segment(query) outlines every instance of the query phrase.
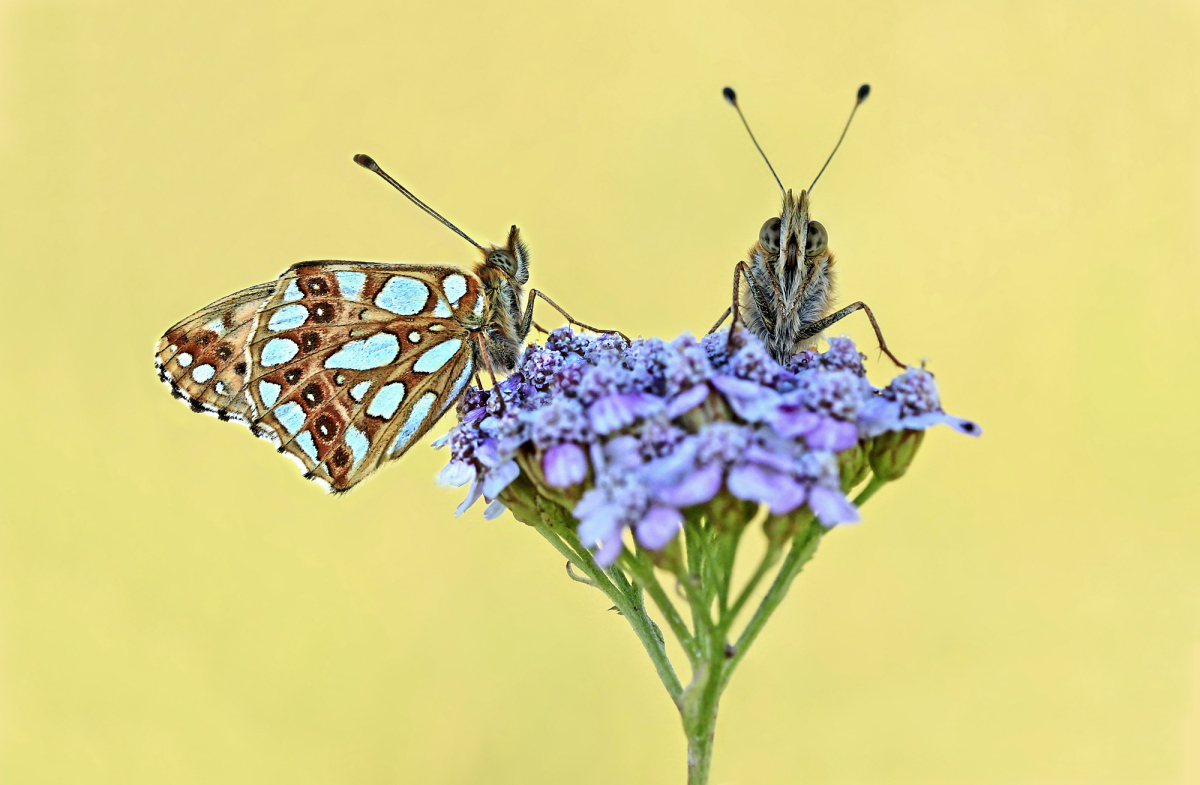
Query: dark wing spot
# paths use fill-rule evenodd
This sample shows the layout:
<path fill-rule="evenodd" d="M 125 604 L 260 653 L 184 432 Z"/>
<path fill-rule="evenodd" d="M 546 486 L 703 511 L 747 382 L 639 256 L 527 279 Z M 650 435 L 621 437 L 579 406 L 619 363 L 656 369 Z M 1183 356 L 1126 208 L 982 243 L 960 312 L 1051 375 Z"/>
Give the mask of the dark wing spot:
<path fill-rule="evenodd" d="M 217 358 L 222 361 L 226 361 L 233 355 L 233 351 L 231 347 L 225 344 L 222 344 L 217 348 L 215 353 Z"/>
<path fill-rule="evenodd" d="M 323 441 L 328 441 L 336 435 L 337 429 L 335 421 L 331 418 L 325 415 L 321 415 L 315 421 L 314 426 L 317 436 Z"/>
<path fill-rule="evenodd" d="M 318 405 L 324 401 L 324 394 L 319 384 L 315 382 L 311 382 L 303 389 L 301 394 L 303 399 L 308 403 L 312 405 Z"/>
<path fill-rule="evenodd" d="M 332 321 L 335 315 L 335 310 L 331 303 L 324 302 L 314 304 L 312 312 L 312 320 L 317 323 L 328 323 Z"/>
<path fill-rule="evenodd" d="M 194 339 L 194 342 L 201 346 L 207 346 L 213 342 L 217 337 L 214 333 L 207 331 L 198 333 Z"/>
<path fill-rule="evenodd" d="M 301 374 L 300 370 L 296 368 L 291 368 L 284 372 L 284 378 L 287 384 L 292 385 L 296 383 L 299 379 Z"/>
<path fill-rule="evenodd" d="M 332 455 L 329 461 L 331 464 L 337 467 L 342 468 L 348 465 L 351 457 L 350 452 L 345 446 L 342 446 Z"/>
<path fill-rule="evenodd" d="M 301 342 L 303 351 L 308 352 L 312 352 L 318 348 L 320 344 L 320 340 L 318 334 L 314 332 L 306 332 L 301 335 Z"/>
<path fill-rule="evenodd" d="M 237 375 L 245 375 L 247 371 L 247 366 L 245 362 L 239 362 L 234 366 L 234 370 Z"/>
<path fill-rule="evenodd" d="M 324 295 L 329 293 L 329 286 L 322 278 L 318 277 L 307 278 L 303 283 L 303 288 L 309 295 L 318 296 Z"/>

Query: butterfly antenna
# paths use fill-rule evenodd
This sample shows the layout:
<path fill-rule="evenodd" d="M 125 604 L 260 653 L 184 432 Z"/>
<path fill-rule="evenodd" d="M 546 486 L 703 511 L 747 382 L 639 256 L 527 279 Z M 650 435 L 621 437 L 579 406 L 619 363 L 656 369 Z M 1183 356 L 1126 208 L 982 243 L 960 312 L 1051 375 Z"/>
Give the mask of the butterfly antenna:
<path fill-rule="evenodd" d="M 837 151 L 844 138 L 859 105 L 863 103 L 870 93 L 870 88 L 869 84 L 862 84 L 858 90 L 855 104 L 844 128 L 833 150 L 829 156 L 816 177 L 808 189 L 810 195 L 813 188 L 823 173 Z"/>
<path fill-rule="evenodd" d="M 390 176 L 370 157 L 364 154 L 356 154 L 353 159 L 355 163 L 377 174 L 409 199 L 421 209 L 447 227 L 481 251 L 485 250 L 481 246 L 461 230 L 430 207 Z"/>
<path fill-rule="evenodd" d="M 757 141 L 744 116 L 737 102 L 737 96 L 734 90 L 730 87 L 723 88 L 723 95 L 726 101 L 735 108 L 752 141 L 755 145 L 768 167 L 780 188 L 782 192 L 786 193 L 785 189 L 777 175 L 765 153 Z"/>

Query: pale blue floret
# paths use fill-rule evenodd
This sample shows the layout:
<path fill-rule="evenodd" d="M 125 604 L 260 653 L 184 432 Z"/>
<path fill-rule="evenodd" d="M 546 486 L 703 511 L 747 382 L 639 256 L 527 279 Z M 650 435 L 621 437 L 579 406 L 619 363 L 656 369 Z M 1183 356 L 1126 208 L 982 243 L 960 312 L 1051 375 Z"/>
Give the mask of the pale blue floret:
<path fill-rule="evenodd" d="M 351 397 L 357 402 L 361 402 L 367 391 L 370 387 L 372 383 L 371 381 L 363 381 L 351 388 L 350 393 Z"/>
<path fill-rule="evenodd" d="M 443 289 L 451 305 L 456 305 L 457 303 L 467 291 L 467 286 L 465 278 L 463 276 L 455 274 L 446 277 L 443 281 Z"/>
<path fill-rule="evenodd" d="M 402 276 L 393 276 L 386 283 L 375 299 L 375 304 L 384 309 L 403 315 L 414 315 L 420 312 L 424 307 L 429 295 L 429 290 L 427 286 L 418 280 Z"/>
<path fill-rule="evenodd" d="M 353 426 L 349 426 L 346 430 L 344 439 L 354 453 L 354 462 L 352 468 L 357 466 L 365 456 L 369 448 L 369 442 L 363 432 Z"/>
<path fill-rule="evenodd" d="M 441 318 L 450 318 L 453 314 L 446 302 L 439 297 L 438 303 L 433 312 L 433 316 Z"/>
<path fill-rule="evenodd" d="M 297 280 L 294 278 L 289 281 L 283 296 L 283 303 L 292 302 L 304 298 L 298 287 Z"/>
<path fill-rule="evenodd" d="M 430 391 L 419 398 L 399 432 L 390 449 L 393 454 L 404 449 L 424 422 L 438 396 Z"/>
<path fill-rule="evenodd" d="M 267 342 L 261 353 L 260 363 L 264 366 L 273 366 L 287 362 L 294 358 L 299 352 L 299 347 L 294 341 L 284 338 L 274 338 Z"/>
<path fill-rule="evenodd" d="M 382 387 L 373 398 L 366 410 L 367 415 L 390 419 L 395 413 L 404 398 L 406 391 L 404 384 L 396 382 Z"/>
<path fill-rule="evenodd" d="M 278 420 L 290 434 L 296 434 L 304 424 L 305 416 L 301 407 L 295 401 L 289 401 L 279 406 L 274 413 Z"/>
<path fill-rule="evenodd" d="M 267 381 L 261 381 L 258 387 L 258 391 L 264 405 L 268 408 L 273 407 L 277 400 L 281 391 L 281 386 L 277 384 Z"/>
<path fill-rule="evenodd" d="M 341 298 L 349 300 L 357 300 L 360 298 L 366 277 L 364 273 L 349 271 L 339 271 L 334 273 L 340 290 Z"/>
<path fill-rule="evenodd" d="M 342 368 L 356 370 L 368 370 L 384 366 L 394 361 L 399 354 L 399 343 L 396 337 L 390 333 L 382 332 L 367 339 L 349 342 L 339 351 L 327 359 L 324 364 L 326 368 Z"/>
<path fill-rule="evenodd" d="M 311 434 L 307 430 L 299 435 L 296 439 L 297 444 L 299 444 L 301 448 L 313 461 L 317 461 L 317 452 L 315 443 Z"/>
<path fill-rule="evenodd" d="M 213 377 L 215 370 L 213 366 L 209 364 L 205 364 L 200 366 L 199 366 L 192 371 L 192 376 L 195 381 L 202 384 L 206 382 Z"/>
<path fill-rule="evenodd" d="M 291 304 L 278 309 L 272 314 L 267 326 L 272 331 L 277 331 L 293 329 L 304 324 L 308 317 L 308 310 L 301 304 Z"/>
<path fill-rule="evenodd" d="M 431 373 L 440 369 L 458 352 L 462 345 L 462 341 L 458 339 L 450 339 L 427 350 L 413 365 L 413 371 L 421 373 Z"/>

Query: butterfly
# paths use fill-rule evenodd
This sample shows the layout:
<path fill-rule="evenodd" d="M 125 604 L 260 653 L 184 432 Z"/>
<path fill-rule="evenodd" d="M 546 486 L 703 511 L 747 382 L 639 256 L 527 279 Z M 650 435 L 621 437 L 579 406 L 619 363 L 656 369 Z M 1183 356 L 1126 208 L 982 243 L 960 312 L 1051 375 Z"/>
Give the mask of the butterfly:
<path fill-rule="evenodd" d="M 461 397 L 471 379 L 484 370 L 491 378 L 512 371 L 533 322 L 533 304 L 539 296 L 576 326 L 598 332 L 610 332 L 579 323 L 538 290 L 522 291 L 529 278 L 529 252 L 514 225 L 504 245 L 484 248 L 391 178 L 369 156 L 357 155 L 355 162 L 381 176 L 426 212 L 479 249 L 483 259 L 471 270 L 439 264 L 396 264 L 355 261 L 311 261 L 294 264 L 274 281 L 253 286 L 210 304 L 167 330 L 154 348 L 158 377 L 195 411 L 246 424 L 255 435 L 273 441 L 278 451 L 298 461 L 308 478 L 322 483 L 332 492 L 345 492 L 385 463 L 400 457 Z"/>
<path fill-rule="evenodd" d="M 734 327 L 739 322 L 761 339 L 774 359 L 783 364 L 801 350 L 814 344 L 824 330 L 857 310 L 863 310 L 870 321 L 882 351 L 900 368 L 907 367 L 889 351 L 874 315 L 868 306 L 860 300 L 831 314 L 836 281 L 834 258 L 828 247 L 828 233 L 821 223 L 809 217 L 809 198 L 812 190 L 839 147 L 858 108 L 870 93 L 869 84 L 858 88 L 855 105 L 834 149 L 809 188 L 796 196 L 782 184 L 742 114 L 735 91 L 729 87 L 724 88 L 723 96 L 735 109 L 783 193 L 783 205 L 779 216 L 769 218 L 761 228 L 758 240 L 749 252 L 749 261 L 739 261 L 734 272 L 732 303 L 709 332 L 715 332 L 731 314 Z"/>

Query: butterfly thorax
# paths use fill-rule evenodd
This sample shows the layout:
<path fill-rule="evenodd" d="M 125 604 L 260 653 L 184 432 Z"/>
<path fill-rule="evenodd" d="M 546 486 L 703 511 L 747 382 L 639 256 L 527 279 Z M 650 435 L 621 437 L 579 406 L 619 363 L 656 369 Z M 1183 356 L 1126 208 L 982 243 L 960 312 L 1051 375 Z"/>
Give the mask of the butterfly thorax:
<path fill-rule="evenodd" d="M 528 249 L 520 239 L 517 227 L 512 226 L 506 246 L 493 246 L 484 251 L 484 261 L 477 266 L 475 271 L 482 285 L 484 308 L 477 321 L 464 325 L 470 329 L 483 331 L 486 359 L 479 357 L 479 364 L 491 368 L 493 373 L 509 373 L 514 369 L 526 336 L 523 327 L 523 286 L 528 280 Z"/>
<path fill-rule="evenodd" d="M 824 226 L 809 219 L 807 194 L 803 190 L 797 200 L 790 191 L 785 194 L 780 217 L 767 220 L 758 240 L 749 252 L 750 273 L 754 286 L 741 286 L 740 306 L 747 328 L 762 340 L 776 361 L 784 363 L 799 351 L 815 343 L 816 337 L 802 338 L 803 328 L 827 315 L 832 306 L 835 282 L 834 259 L 826 247 Z"/>

